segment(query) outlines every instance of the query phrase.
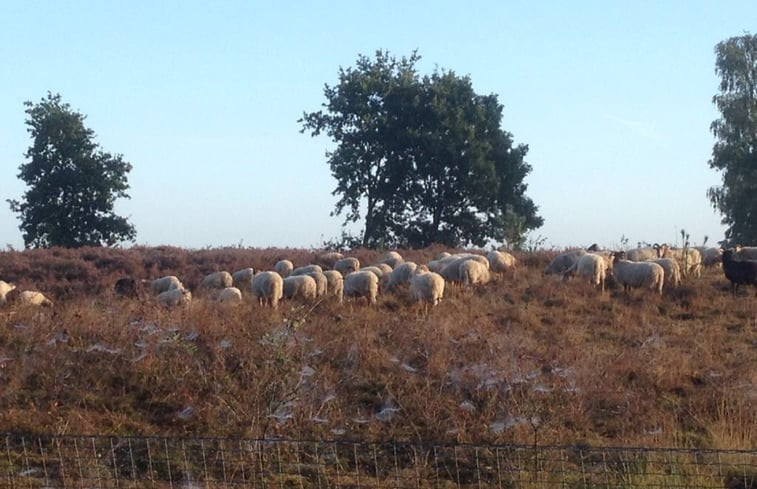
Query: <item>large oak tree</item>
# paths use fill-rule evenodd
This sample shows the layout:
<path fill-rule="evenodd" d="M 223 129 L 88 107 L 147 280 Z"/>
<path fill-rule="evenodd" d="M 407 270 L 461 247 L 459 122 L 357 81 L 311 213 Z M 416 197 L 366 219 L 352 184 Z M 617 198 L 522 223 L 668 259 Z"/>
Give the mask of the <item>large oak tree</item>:
<path fill-rule="evenodd" d="M 528 148 L 524 145 L 513 145 L 512 135 L 501 128 L 502 108 L 496 95 L 478 95 L 473 89 L 470 78 L 458 76 L 452 71 L 440 70 L 422 77 L 414 67 L 420 58 L 416 53 L 398 60 L 386 52 L 378 51 L 374 59 L 360 55 L 354 68 L 340 68 L 338 85 L 325 85 L 323 110 L 304 114 L 300 122 L 314 136 L 324 133 L 336 142 L 336 149 L 327 153 L 328 162 L 338 185 L 332 193 L 339 197 L 334 214 L 346 213 L 346 222 L 358 222 L 363 211 L 366 220 L 361 242 L 365 246 L 391 246 L 422 247 L 440 242 L 449 246 L 483 245 L 489 240 L 519 245 L 527 232 L 543 223 L 532 200 L 526 196 L 527 185 L 523 181 L 532 168 L 524 160 Z"/>

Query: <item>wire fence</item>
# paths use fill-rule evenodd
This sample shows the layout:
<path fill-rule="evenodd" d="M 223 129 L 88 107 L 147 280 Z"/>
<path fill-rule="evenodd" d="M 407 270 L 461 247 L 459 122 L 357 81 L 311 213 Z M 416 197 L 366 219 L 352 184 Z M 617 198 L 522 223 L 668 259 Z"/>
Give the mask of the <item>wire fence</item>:
<path fill-rule="evenodd" d="M 0 459 L 0 488 L 155 488 L 208 489 L 241 487 L 262 488 L 520 488 L 704 488 L 757 489 L 757 450 L 746 451 L 684 450 L 636 448 L 594 448 L 583 446 L 539 447 L 501 445 L 435 445 L 333 441 L 254 440 L 244 439 L 78 436 L 35 436 L 5 434 Z"/>

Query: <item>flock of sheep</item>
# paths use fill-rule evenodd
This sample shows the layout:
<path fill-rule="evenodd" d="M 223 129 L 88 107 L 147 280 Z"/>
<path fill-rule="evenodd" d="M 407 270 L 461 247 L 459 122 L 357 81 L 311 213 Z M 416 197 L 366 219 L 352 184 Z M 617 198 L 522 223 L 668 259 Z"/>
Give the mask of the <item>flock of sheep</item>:
<path fill-rule="evenodd" d="M 516 259 L 507 252 L 492 250 L 484 255 L 472 253 L 444 254 L 424 265 L 406 260 L 396 251 L 389 251 L 375 263 L 362 268 L 358 259 L 333 251 L 318 256 L 317 263 L 295 268 L 292 262 L 286 259 L 278 261 L 272 270 L 262 271 L 246 268 L 234 272 L 218 271 L 204 277 L 195 292 L 224 304 L 237 304 L 243 301 L 243 291 L 251 293 L 261 304 L 276 308 L 282 299 L 313 301 L 332 297 L 340 303 L 344 297 L 363 298 L 375 305 L 380 290 L 389 293 L 407 293 L 412 300 L 431 306 L 438 304 L 443 297 L 446 283 L 456 283 L 469 287 L 489 282 L 494 274 L 515 273 Z M 734 289 L 743 283 L 757 286 L 757 247 L 738 247 L 732 250 L 698 247 L 678 249 L 658 244 L 619 252 L 600 250 L 595 244 L 587 249 L 576 249 L 559 253 L 543 272 L 564 277 L 579 276 L 604 292 L 606 280 L 610 276 L 627 291 L 632 288 L 649 288 L 661 294 L 664 288 L 673 288 L 679 285 L 682 277 L 700 276 L 703 267 L 722 266 L 726 277 Z M 138 281 L 131 278 L 120 278 L 115 285 L 115 294 L 136 297 L 143 286 L 147 286 L 162 307 L 175 307 L 192 302 L 192 292 L 184 286 L 178 277 L 170 275 L 152 280 Z M 16 291 L 14 285 L 0 280 L 0 307 L 11 299 L 25 305 L 52 306 L 53 302 L 38 291 Z"/>

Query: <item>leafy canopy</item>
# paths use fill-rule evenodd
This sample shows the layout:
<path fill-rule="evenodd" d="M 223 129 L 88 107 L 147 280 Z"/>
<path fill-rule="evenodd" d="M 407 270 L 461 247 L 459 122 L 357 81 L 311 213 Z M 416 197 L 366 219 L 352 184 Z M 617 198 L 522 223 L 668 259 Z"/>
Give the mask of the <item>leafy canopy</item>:
<path fill-rule="evenodd" d="M 719 43 L 715 46 L 716 60 L 716 72 L 720 77 L 719 93 L 712 98 L 722 116 L 711 124 L 711 129 L 716 138 L 709 166 L 722 172 L 722 185 L 711 187 L 707 193 L 714 207 L 720 211 L 723 217 L 721 222 L 726 225 L 726 241 L 732 244 L 742 243 L 757 244 L 757 35 L 746 34 L 738 37 L 733 37 Z"/>
<path fill-rule="evenodd" d="M 475 93 L 470 77 L 460 77 L 451 71 L 437 70 L 432 75 L 420 76 L 415 67 L 421 57 L 416 53 L 398 60 L 386 52 L 377 51 L 374 60 L 360 54 L 355 68 L 339 69 L 339 83 L 334 86 L 325 85 L 323 110 L 305 114 L 299 122 L 314 136 L 324 133 L 337 143 L 336 148 L 326 154 L 331 171 L 338 184 L 333 194 L 339 197 L 332 215 L 346 213 L 345 224 L 365 217 L 362 245 L 371 247 L 382 246 L 423 247 L 437 242 L 451 246 L 484 245 L 487 240 L 504 241 L 516 246 L 522 244 L 526 232 L 543 224 L 535 205 L 525 194 L 527 187 L 523 180 L 532 169 L 524 160 L 528 148 L 524 145 L 514 146 L 511 134 L 501 129 L 502 107 L 495 94 L 482 96 Z"/>
<path fill-rule="evenodd" d="M 124 240 L 134 241 L 136 230 L 125 218 L 114 215 L 113 208 L 117 197 L 129 198 L 127 176 L 132 166 L 119 155 L 114 155 L 101 151 L 93 141 L 95 133 L 84 125 L 85 116 L 71 109 L 68 103 L 63 103 L 59 94 L 49 94 L 38 103 L 25 102 L 28 130 L 34 141 L 25 154 L 28 161 L 20 165 L 18 177 L 29 187 L 21 200 L 8 200 L 11 210 L 19 214 L 25 247 L 44 247 L 61 246 L 68 247 L 113 245 Z"/>

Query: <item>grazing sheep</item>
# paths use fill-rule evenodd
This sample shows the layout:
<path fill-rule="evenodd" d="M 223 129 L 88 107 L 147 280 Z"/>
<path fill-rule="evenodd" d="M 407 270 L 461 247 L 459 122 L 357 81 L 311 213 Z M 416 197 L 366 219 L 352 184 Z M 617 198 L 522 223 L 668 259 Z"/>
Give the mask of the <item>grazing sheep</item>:
<path fill-rule="evenodd" d="M 316 299 L 317 293 L 317 286 L 315 281 L 310 275 L 293 275 L 283 279 L 283 297 L 289 299 L 298 299 L 308 301 L 312 301 Z"/>
<path fill-rule="evenodd" d="M 478 261 L 469 259 L 461 262 L 458 270 L 459 276 L 459 280 L 464 286 L 471 287 L 475 285 L 488 283 L 490 279 L 489 269 L 485 265 Z"/>
<path fill-rule="evenodd" d="M 24 305 L 51 307 L 53 306 L 53 302 L 42 294 L 43 293 L 36 291 L 26 290 L 20 292 L 17 299 L 18 303 Z"/>
<path fill-rule="evenodd" d="M 389 292 L 393 291 L 400 286 L 410 284 L 413 273 L 415 272 L 418 266 L 415 262 L 407 261 L 394 268 L 389 277 L 386 287 L 386 291 Z"/>
<path fill-rule="evenodd" d="M 735 254 L 733 256 L 733 260 L 757 260 L 757 247 L 753 246 L 745 246 L 737 245 Z"/>
<path fill-rule="evenodd" d="M 485 267 L 488 272 L 489 266 L 489 262 L 484 256 L 473 254 L 458 254 L 435 261 L 429 262 L 428 266 L 429 270 L 439 274 L 448 281 L 453 282 L 461 282 L 462 278 L 460 272 L 460 268 L 462 264 L 468 261 L 475 261 Z"/>
<path fill-rule="evenodd" d="M 711 247 L 701 246 L 696 248 L 700 253 L 702 260 L 702 266 L 705 268 L 712 268 L 721 266 L 722 262 L 722 250 L 718 247 Z"/>
<path fill-rule="evenodd" d="M 312 272 L 318 272 L 322 273 L 323 271 L 322 267 L 314 264 L 310 264 L 296 268 L 291 272 L 291 276 L 301 275 L 305 275 Z"/>
<path fill-rule="evenodd" d="M 191 292 L 186 289 L 183 288 L 179 289 L 170 289 L 160 293 L 157 297 L 157 303 L 162 306 L 169 308 L 187 304 L 191 302 L 192 298 Z"/>
<path fill-rule="evenodd" d="M 504 276 L 504 274 L 512 270 L 515 271 L 516 259 L 512 254 L 496 250 L 492 250 L 487 253 L 486 257 L 489 262 L 490 271 L 495 274 Z"/>
<path fill-rule="evenodd" d="M 206 290 L 221 289 L 233 286 L 233 279 L 231 274 L 226 271 L 216 271 L 218 272 L 211 273 L 205 276 L 200 283 L 200 289 Z"/>
<path fill-rule="evenodd" d="M 684 277 L 692 275 L 699 277 L 701 276 L 701 270 L 702 258 L 700 252 L 694 248 L 671 248 L 664 244 L 658 247 L 658 257 L 663 258 L 671 258 L 677 261 Z"/>
<path fill-rule="evenodd" d="M 396 251 L 387 251 L 383 256 L 377 263 L 380 264 L 387 264 L 393 269 L 398 265 L 404 262 L 404 258 Z"/>
<path fill-rule="evenodd" d="M 613 275 L 617 282 L 623 285 L 625 291 L 629 292 L 631 288 L 638 288 L 645 287 L 654 289 L 661 295 L 664 283 L 664 270 L 659 264 L 648 261 L 637 262 L 626 260 L 624 252 L 618 252 L 614 254 L 613 263 Z"/>
<path fill-rule="evenodd" d="M 632 249 L 625 251 L 625 259 L 630 261 L 637 262 L 652 260 L 656 259 L 663 256 L 659 254 L 660 247 L 661 248 L 659 244 L 655 243 L 650 247 L 640 247 Z"/>
<path fill-rule="evenodd" d="M 344 254 L 334 251 L 326 252 L 321 254 L 316 258 L 315 262 L 321 266 L 326 269 L 333 269 L 336 262 L 344 258 Z"/>
<path fill-rule="evenodd" d="M 344 276 L 350 273 L 358 271 L 360 268 L 360 263 L 358 259 L 354 257 L 345 257 L 345 258 L 338 260 L 334 265 L 333 269 L 340 272 Z"/>
<path fill-rule="evenodd" d="M 117 280 L 113 288 L 115 295 L 134 299 L 139 298 L 140 293 L 139 282 L 133 278 L 129 277 L 122 277 Z"/>
<path fill-rule="evenodd" d="M 739 253 L 737 251 L 730 249 L 723 250 L 722 261 L 722 265 L 725 276 L 731 283 L 731 288 L 734 293 L 737 290 L 739 285 L 754 285 L 757 289 L 757 260 L 737 260 L 733 257 Z"/>
<path fill-rule="evenodd" d="M 258 300 L 261 305 L 268 304 L 275 309 L 278 307 L 278 303 L 281 299 L 283 295 L 283 279 L 278 273 L 271 271 L 257 272 L 252 280 L 252 293 Z"/>
<path fill-rule="evenodd" d="M 364 271 L 374 273 L 380 281 L 382 279 L 384 275 L 384 271 L 380 268 L 377 266 L 367 266 L 361 268 L 360 271 Z"/>
<path fill-rule="evenodd" d="M 150 286 L 154 294 L 159 294 L 166 291 L 176 289 L 184 289 L 182 282 L 175 276 L 169 275 L 151 281 Z"/>
<path fill-rule="evenodd" d="M 316 284 L 316 296 L 320 297 L 326 294 L 328 289 L 328 280 L 324 272 L 313 271 L 305 275 L 312 277 Z"/>
<path fill-rule="evenodd" d="M 341 273 L 335 270 L 325 270 L 323 273 L 327 280 L 327 294 L 336 297 L 340 303 L 343 301 L 344 285 L 344 279 Z"/>
<path fill-rule="evenodd" d="M 255 274 L 254 268 L 248 267 L 236 271 L 232 273 L 232 286 L 238 288 L 240 291 L 245 290 L 249 291 L 251 287 L 252 279 Z"/>
<path fill-rule="evenodd" d="M 564 276 L 570 276 L 575 274 L 586 279 L 595 287 L 599 286 L 601 292 L 604 292 L 607 271 L 609 267 L 609 263 L 604 257 L 597 253 L 588 253 L 579 256 L 575 263 L 565 272 Z"/>
<path fill-rule="evenodd" d="M 657 258 L 659 259 L 649 261 L 659 264 L 664 269 L 664 287 L 669 289 L 678 287 L 681 282 L 681 272 L 678 264 L 673 258 Z"/>
<path fill-rule="evenodd" d="M 379 280 L 375 273 L 361 270 L 347 274 L 344 278 L 344 295 L 348 297 L 364 297 L 368 299 L 371 304 L 376 304 L 378 294 Z"/>
<path fill-rule="evenodd" d="M 218 293 L 217 297 L 217 301 L 222 304 L 233 305 L 240 304 L 242 301 L 242 294 L 240 289 L 232 286 L 233 287 L 227 287 L 223 289 Z"/>
<path fill-rule="evenodd" d="M 419 302 L 423 302 L 426 308 L 429 304 L 433 306 L 437 305 L 443 297 L 445 285 L 445 281 L 442 276 L 434 272 L 430 272 L 426 266 L 421 266 L 416 268 L 411 277 L 410 282 L 409 294 L 411 298 Z"/>
<path fill-rule="evenodd" d="M 13 290 L 17 287 L 13 284 L 9 283 L 0 280 L 0 306 L 2 306 L 7 302 L 6 295 Z"/>
<path fill-rule="evenodd" d="M 543 275 L 562 275 L 575 264 L 580 256 L 586 254 L 586 251 L 582 249 L 576 249 L 563 252 L 557 255 L 544 270 Z"/>
<path fill-rule="evenodd" d="M 293 264 L 290 260 L 282 259 L 277 262 L 274 266 L 274 270 L 283 278 L 285 278 L 291 275 L 294 268 Z"/>

